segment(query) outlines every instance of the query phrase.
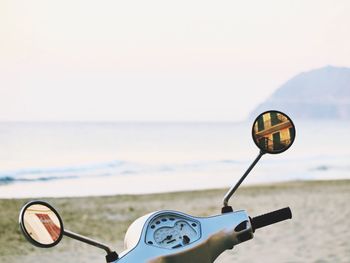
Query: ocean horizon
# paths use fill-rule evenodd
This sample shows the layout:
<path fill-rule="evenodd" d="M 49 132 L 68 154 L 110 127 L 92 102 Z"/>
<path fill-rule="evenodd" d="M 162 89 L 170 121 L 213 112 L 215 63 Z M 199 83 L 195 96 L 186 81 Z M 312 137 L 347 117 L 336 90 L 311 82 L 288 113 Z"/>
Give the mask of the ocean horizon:
<path fill-rule="evenodd" d="M 140 123 L 134 122 L 0 122 L 0 198 L 52 196 L 77 196 L 151 193 L 229 187 L 239 179 L 259 152 L 251 137 L 251 122 L 232 123 L 226 122 L 144 122 Z M 288 151 L 279 155 L 265 155 L 254 169 L 244 184 L 254 184 L 301 180 L 345 179 L 350 177 L 350 150 L 345 139 L 350 130 L 350 124 L 338 121 L 294 121 L 297 133 L 295 143 Z"/>

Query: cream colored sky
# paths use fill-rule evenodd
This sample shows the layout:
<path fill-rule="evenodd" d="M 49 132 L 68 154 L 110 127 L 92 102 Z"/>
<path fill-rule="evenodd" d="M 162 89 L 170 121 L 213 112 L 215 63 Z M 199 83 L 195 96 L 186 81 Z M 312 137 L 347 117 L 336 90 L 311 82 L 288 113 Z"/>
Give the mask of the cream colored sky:
<path fill-rule="evenodd" d="M 241 1 L 131 1 L 27 1 L 1 0 L 0 8 L 0 120 L 41 120 L 148 121 L 234 121 L 243 119 L 260 102 L 291 77 L 300 72 L 327 65 L 350 66 L 350 1 L 293 0 Z"/>

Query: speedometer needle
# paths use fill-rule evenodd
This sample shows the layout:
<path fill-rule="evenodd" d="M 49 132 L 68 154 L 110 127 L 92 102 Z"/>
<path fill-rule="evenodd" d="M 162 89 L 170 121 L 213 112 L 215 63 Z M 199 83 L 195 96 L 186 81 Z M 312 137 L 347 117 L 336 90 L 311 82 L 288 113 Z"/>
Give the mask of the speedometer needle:
<path fill-rule="evenodd" d="M 172 235 L 169 235 L 160 242 L 162 243 L 167 240 L 170 240 L 172 237 Z"/>

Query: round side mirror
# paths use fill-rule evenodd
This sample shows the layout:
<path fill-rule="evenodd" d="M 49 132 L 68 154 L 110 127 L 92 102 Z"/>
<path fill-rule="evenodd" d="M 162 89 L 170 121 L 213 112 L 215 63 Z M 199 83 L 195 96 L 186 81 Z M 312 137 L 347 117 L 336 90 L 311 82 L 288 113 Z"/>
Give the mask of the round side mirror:
<path fill-rule="evenodd" d="M 253 124 L 252 131 L 253 140 L 263 153 L 268 153 L 275 154 L 280 153 L 285 151 L 293 144 L 295 137 L 295 127 L 291 119 L 285 114 L 279 111 L 271 110 L 272 111 L 267 111 L 259 115 L 255 120 Z"/>
<path fill-rule="evenodd" d="M 36 246 L 45 248 L 52 247 L 58 244 L 62 238 L 63 234 L 63 224 L 61 219 L 58 213 L 52 206 L 45 202 L 41 201 L 32 201 L 23 206 L 19 216 L 19 222 L 21 230 L 29 242 Z"/>

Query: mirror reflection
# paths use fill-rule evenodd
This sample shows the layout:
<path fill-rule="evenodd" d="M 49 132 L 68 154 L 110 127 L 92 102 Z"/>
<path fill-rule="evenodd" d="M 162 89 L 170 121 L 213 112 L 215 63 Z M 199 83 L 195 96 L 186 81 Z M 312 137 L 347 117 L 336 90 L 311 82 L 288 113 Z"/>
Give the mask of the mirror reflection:
<path fill-rule="evenodd" d="M 56 212 L 49 207 L 45 205 L 41 204 L 32 204 L 26 208 L 23 214 L 22 221 L 23 219 L 22 225 L 26 233 L 27 237 L 33 240 L 41 245 L 48 246 L 53 245 L 58 241 L 61 236 L 63 231 L 61 222 Z"/>
<path fill-rule="evenodd" d="M 269 111 L 261 114 L 257 117 L 253 125 L 253 137 L 254 141 L 259 148 L 264 152 L 271 153 L 279 153 L 284 151 L 288 149 L 294 141 L 295 135 L 295 128 L 293 123 L 289 117 L 285 114 L 281 112 L 277 111 Z"/>

